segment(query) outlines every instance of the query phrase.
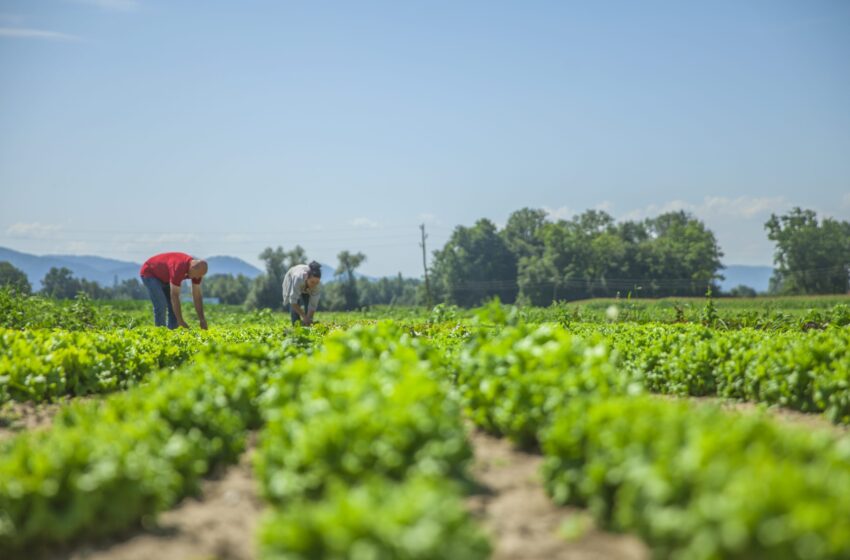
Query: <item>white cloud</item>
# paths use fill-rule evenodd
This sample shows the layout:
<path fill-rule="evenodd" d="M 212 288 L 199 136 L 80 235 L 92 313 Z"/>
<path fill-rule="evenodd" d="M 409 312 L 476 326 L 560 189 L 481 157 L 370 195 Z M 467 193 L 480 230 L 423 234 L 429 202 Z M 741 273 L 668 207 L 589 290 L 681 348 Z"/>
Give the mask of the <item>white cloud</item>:
<path fill-rule="evenodd" d="M 784 196 L 770 197 L 751 197 L 744 196 L 733 199 L 722 197 L 706 197 L 702 205 L 696 207 L 695 211 L 698 213 L 702 212 L 746 218 L 782 211 L 789 206 Z"/>
<path fill-rule="evenodd" d="M 60 224 L 43 224 L 39 222 L 25 223 L 19 222 L 9 226 L 6 230 L 6 234 L 12 237 L 24 239 L 47 239 L 56 238 L 63 228 Z"/>
<path fill-rule="evenodd" d="M 86 4 L 106 10 L 113 11 L 131 11 L 137 9 L 140 4 L 138 0 L 74 0 L 74 2 L 81 4 Z"/>
<path fill-rule="evenodd" d="M 73 35 L 57 32 L 28 28 L 0 27 L 0 37 L 26 39 L 36 39 L 66 42 L 74 42 L 83 40 L 80 37 Z"/>
<path fill-rule="evenodd" d="M 546 214 L 547 218 L 554 221 L 563 219 L 564 220 L 568 220 L 572 218 L 577 212 L 567 206 L 563 206 L 554 209 L 545 206 L 542 208 Z"/>
<path fill-rule="evenodd" d="M 378 223 L 370 219 L 363 217 L 359 217 L 349 222 L 349 224 L 356 227 L 360 227 L 371 228 L 373 229 L 379 227 Z"/>
<path fill-rule="evenodd" d="M 681 200 L 674 200 L 661 204 L 651 204 L 643 208 L 635 209 L 622 214 L 618 219 L 623 220 L 637 220 L 649 217 L 653 217 L 663 213 L 683 210 L 693 214 L 699 218 L 718 217 L 749 219 L 783 211 L 790 206 L 784 196 L 772 197 L 756 197 L 742 196 L 737 198 L 719 197 L 705 197 L 701 203 L 696 204 Z"/>

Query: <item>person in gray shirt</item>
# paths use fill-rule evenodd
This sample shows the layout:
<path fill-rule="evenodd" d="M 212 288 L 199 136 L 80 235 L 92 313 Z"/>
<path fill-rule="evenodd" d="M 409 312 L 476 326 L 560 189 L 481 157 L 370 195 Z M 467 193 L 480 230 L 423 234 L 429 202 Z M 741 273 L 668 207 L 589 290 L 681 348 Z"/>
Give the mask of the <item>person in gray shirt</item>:
<path fill-rule="evenodd" d="M 298 320 L 305 326 L 311 325 L 319 300 L 321 276 L 321 265 L 313 260 L 309 265 L 301 264 L 292 267 L 287 271 L 282 284 L 284 310 L 289 309 L 293 326 Z"/>

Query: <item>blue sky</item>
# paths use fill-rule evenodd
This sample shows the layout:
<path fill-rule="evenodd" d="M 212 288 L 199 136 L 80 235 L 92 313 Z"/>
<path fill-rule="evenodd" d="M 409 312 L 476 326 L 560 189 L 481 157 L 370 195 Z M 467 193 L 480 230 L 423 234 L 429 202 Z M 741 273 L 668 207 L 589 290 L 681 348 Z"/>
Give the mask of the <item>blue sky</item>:
<path fill-rule="evenodd" d="M 124 0 L 0 0 L 0 245 L 30 252 L 92 254 L 137 260 L 165 250 L 182 250 L 201 256 L 229 254 L 254 262 L 265 245 L 304 246 L 311 257 L 333 265 L 341 249 L 365 252 L 364 273 L 421 275 L 418 224 L 427 223 L 429 250 L 442 246 L 454 226 L 486 217 L 502 225 L 512 211 L 526 206 L 546 209 L 554 219 L 597 207 L 620 219 L 637 219 L 672 209 L 690 210 L 716 232 L 728 264 L 771 264 L 773 247 L 762 228 L 769 215 L 800 205 L 846 221 L 850 213 L 850 1 L 618 2 L 391 2 L 336 2 Z"/>

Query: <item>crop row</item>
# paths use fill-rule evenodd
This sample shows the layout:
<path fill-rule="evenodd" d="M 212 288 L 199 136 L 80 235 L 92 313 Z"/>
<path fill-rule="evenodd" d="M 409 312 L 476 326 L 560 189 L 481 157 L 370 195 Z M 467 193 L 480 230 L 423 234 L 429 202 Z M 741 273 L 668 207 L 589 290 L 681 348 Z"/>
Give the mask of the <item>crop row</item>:
<path fill-rule="evenodd" d="M 251 345 L 233 345 L 220 348 L 217 354 L 174 371 L 163 370 L 152 375 L 150 382 L 97 402 L 74 403 L 61 411 L 50 430 L 24 433 L 0 444 L 0 551 L 12 553 L 34 547 L 120 532 L 147 516 L 166 509 L 183 496 L 197 491 L 199 480 L 217 464 L 232 462 L 243 449 L 246 429 L 260 424 L 256 402 L 267 365 L 283 359 L 290 352 Z"/>
<path fill-rule="evenodd" d="M 545 476 L 555 500 L 589 507 L 601 526 L 637 532 L 653 549 L 658 558 L 794 558 L 817 559 L 850 557 L 850 448 L 845 440 L 837 443 L 832 436 L 777 427 L 766 418 L 731 415 L 710 406 L 666 401 L 640 394 L 644 390 L 639 380 L 616 368 L 602 343 L 586 343 L 556 327 L 517 325 L 486 336 L 474 336 L 459 356 L 456 375 L 459 390 L 471 416 L 478 425 L 529 446 L 541 445 L 546 457 Z"/>
<path fill-rule="evenodd" d="M 218 464 L 233 462 L 243 448 L 246 429 L 262 427 L 258 466 L 263 493 L 274 507 L 262 528 L 263 552 L 269 558 L 330 558 L 352 549 L 373 558 L 485 558 L 489 547 L 473 526 L 459 499 L 470 452 L 461 423 L 459 406 L 423 359 L 433 351 L 397 329 L 387 325 L 334 334 L 313 357 L 290 358 L 298 349 L 292 346 L 252 344 L 223 345 L 176 370 L 153 373 L 146 383 L 96 402 L 75 403 L 63 409 L 49 430 L 26 433 L 0 444 L 0 555 L 30 552 L 39 547 L 117 533 L 175 504 L 182 496 L 196 492 L 200 478 Z"/>
<path fill-rule="evenodd" d="M 681 396 L 716 396 L 771 404 L 805 412 L 823 412 L 832 422 L 850 424 L 850 328 L 832 328 L 822 331 L 769 333 L 747 329 L 735 331 L 722 331 L 694 325 L 684 326 L 655 325 L 651 326 L 616 325 L 601 329 L 589 327 L 578 327 L 573 330 L 585 337 L 601 332 L 620 356 L 622 366 L 640 379 L 650 391 Z"/>
<path fill-rule="evenodd" d="M 261 328 L 203 331 L 171 331 L 153 328 L 115 331 L 92 331 L 33 330 L 21 331 L 0 328 L 0 403 L 10 399 L 39 402 L 65 395 L 75 396 L 110 392 L 134 385 L 156 370 L 178 366 L 186 362 L 203 350 L 215 352 L 215 345 L 249 341 L 257 343 L 280 341 L 288 345 L 308 346 L 319 336 L 302 330 L 286 335 L 282 329 Z"/>
<path fill-rule="evenodd" d="M 264 496 L 274 507 L 259 531 L 263 557 L 291 559 L 346 558 L 440 559 L 445 558 L 486 558 L 490 547 L 472 524 L 462 505 L 461 497 L 471 452 L 461 420 L 460 407 L 445 380 L 437 378 L 407 336 L 385 325 L 371 328 L 355 327 L 344 336 L 327 338 L 321 351 L 309 359 L 300 357 L 284 366 L 282 375 L 272 380 L 260 403 L 266 420 L 257 457 L 257 470 Z"/>

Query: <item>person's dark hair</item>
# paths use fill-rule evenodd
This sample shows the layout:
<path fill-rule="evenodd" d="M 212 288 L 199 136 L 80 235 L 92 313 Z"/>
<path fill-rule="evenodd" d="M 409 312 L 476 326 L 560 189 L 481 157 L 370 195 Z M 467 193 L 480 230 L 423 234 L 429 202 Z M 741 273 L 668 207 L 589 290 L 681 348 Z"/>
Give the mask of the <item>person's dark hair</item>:
<path fill-rule="evenodd" d="M 314 277 L 321 278 L 321 265 L 317 261 L 313 261 L 308 264 L 309 270 L 309 276 Z"/>

